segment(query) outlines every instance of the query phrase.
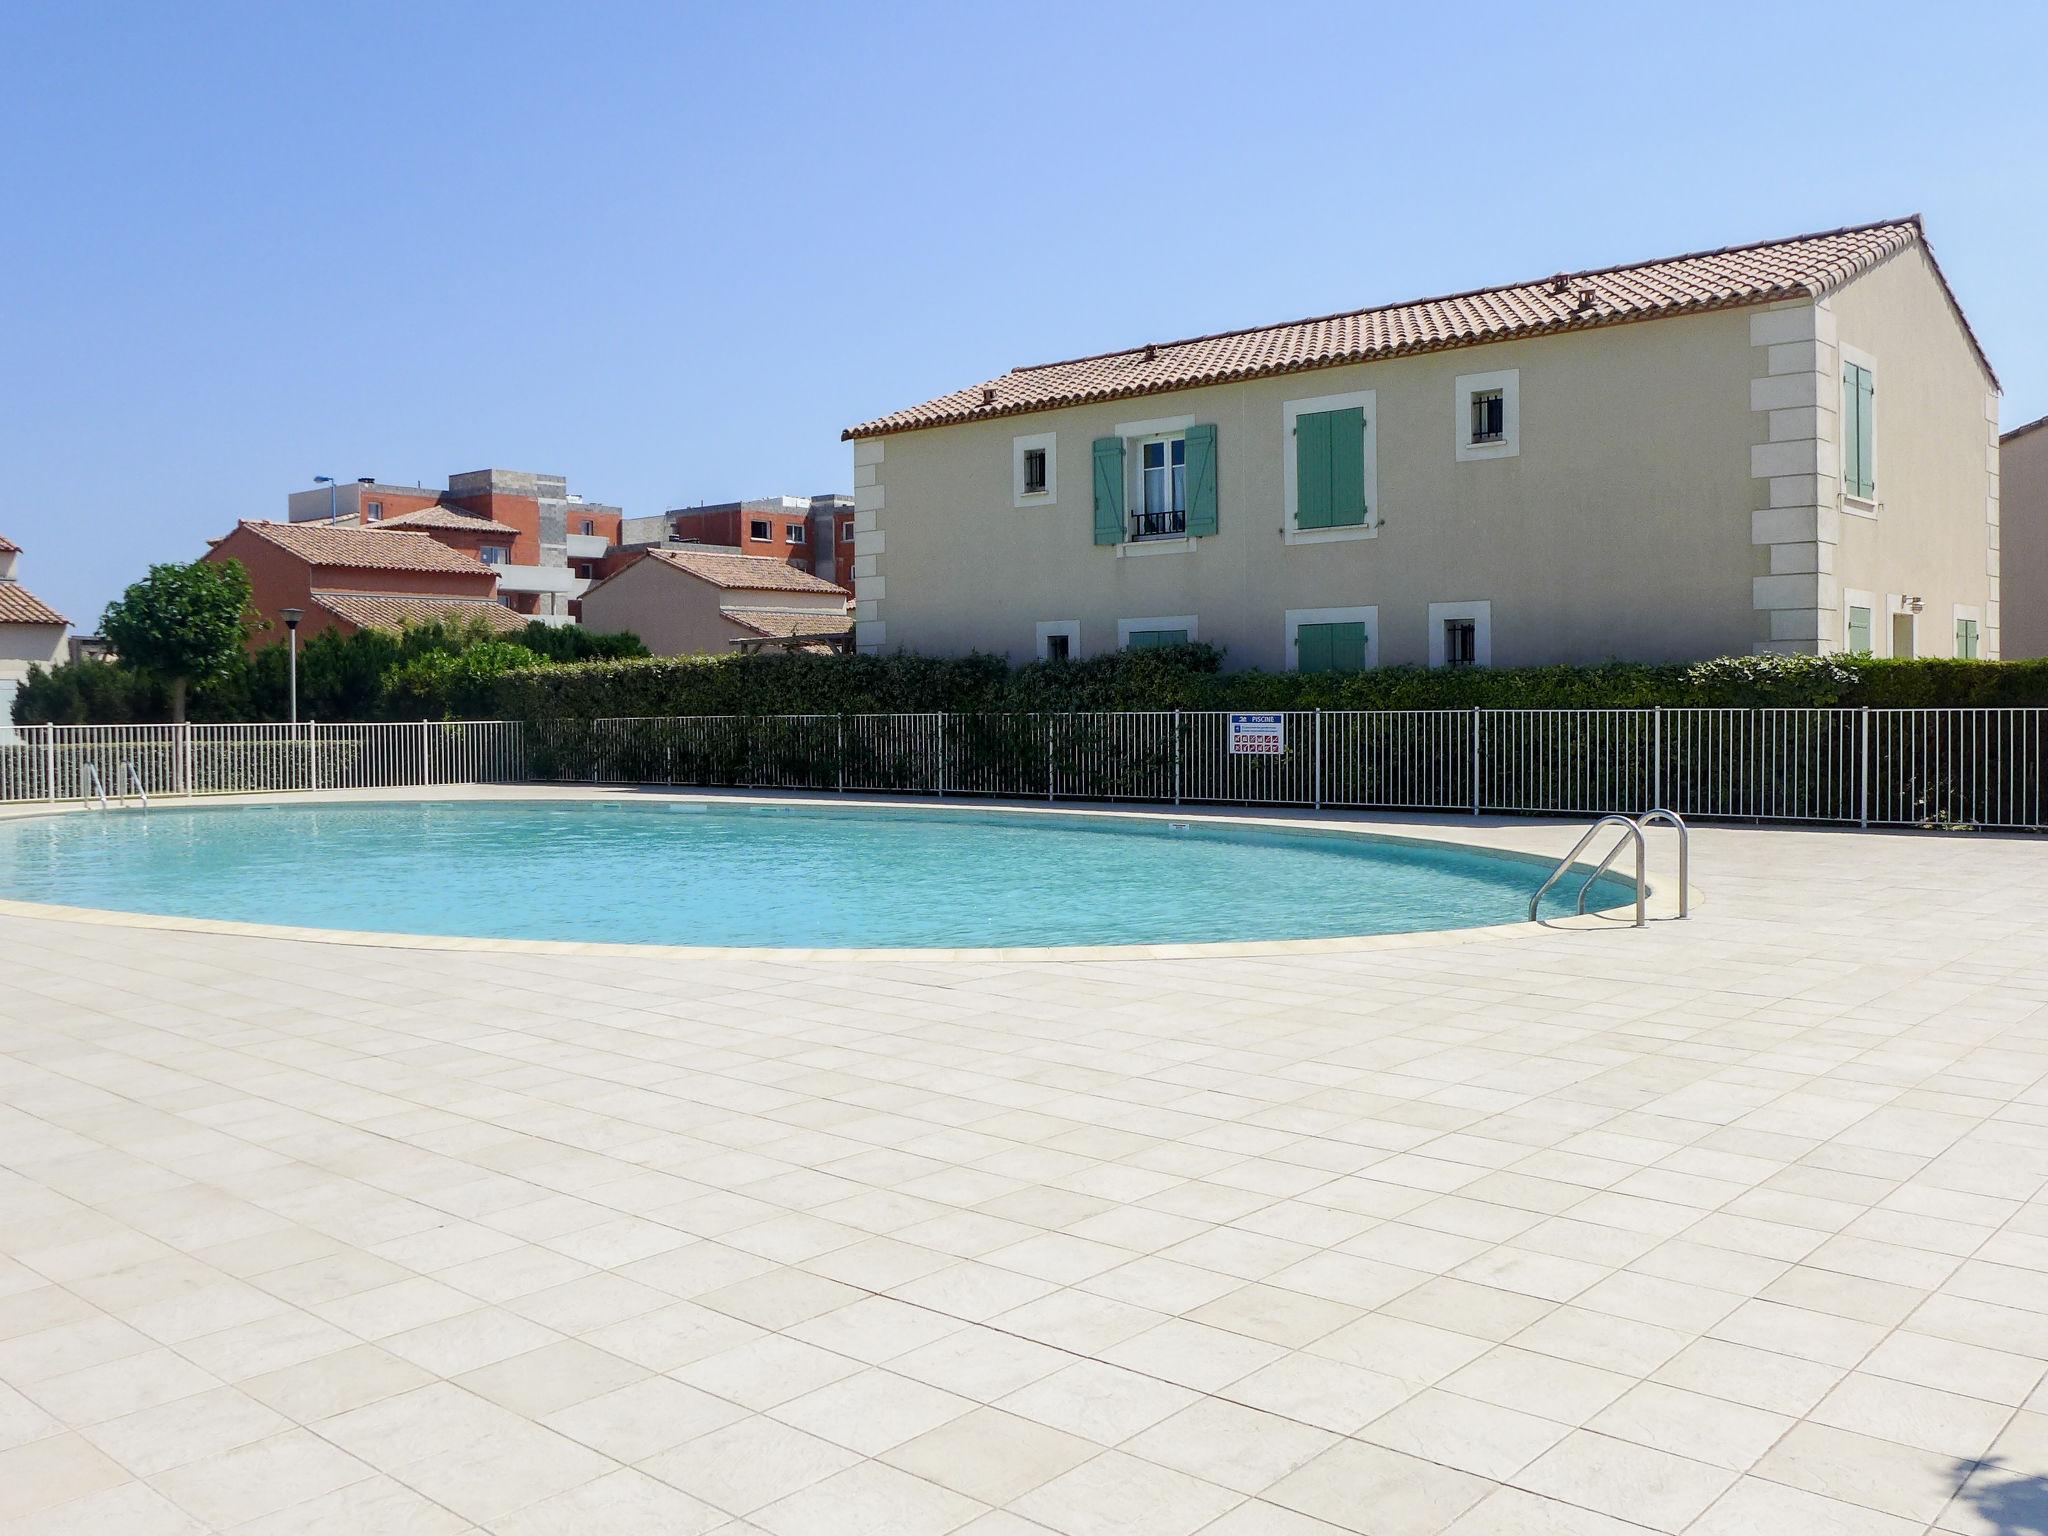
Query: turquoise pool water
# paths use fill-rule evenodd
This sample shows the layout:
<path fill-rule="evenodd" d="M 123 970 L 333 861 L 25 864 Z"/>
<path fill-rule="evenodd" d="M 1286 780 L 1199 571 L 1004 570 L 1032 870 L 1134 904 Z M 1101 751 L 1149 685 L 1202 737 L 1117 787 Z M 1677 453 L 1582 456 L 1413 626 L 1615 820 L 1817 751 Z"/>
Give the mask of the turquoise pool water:
<path fill-rule="evenodd" d="M 1519 922 L 1545 868 L 1503 855 L 1378 838 L 1097 816 L 1049 816 L 969 810 L 748 807 L 660 802 L 469 802 L 241 807 L 57 816 L 0 823 L 0 897 L 147 913 L 362 931 L 558 940 L 792 947 L 940 947 L 1144 944 L 1381 934 Z M 1592 906 L 1619 905 L 1629 888 L 1609 877 Z M 1579 882 L 1566 880 L 1546 914 L 1565 912 Z"/>

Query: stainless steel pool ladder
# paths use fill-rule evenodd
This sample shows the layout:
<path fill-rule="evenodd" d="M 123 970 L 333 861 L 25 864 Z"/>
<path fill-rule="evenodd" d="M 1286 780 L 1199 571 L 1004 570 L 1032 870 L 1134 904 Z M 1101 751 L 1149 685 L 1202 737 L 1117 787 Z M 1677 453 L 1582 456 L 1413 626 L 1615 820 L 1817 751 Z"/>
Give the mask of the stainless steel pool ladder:
<path fill-rule="evenodd" d="M 1633 841 L 1636 853 L 1635 891 L 1636 927 L 1646 926 L 1647 866 L 1647 829 L 1659 823 L 1669 824 L 1679 833 L 1678 916 L 1682 919 L 1689 915 L 1689 832 L 1682 818 L 1675 812 L 1659 806 L 1634 819 L 1616 812 L 1597 820 L 1553 871 L 1531 899 L 1529 914 L 1531 922 L 1538 918 L 1541 900 L 1569 871 L 1581 852 L 1593 841 L 1603 827 L 1617 825 L 1625 830 L 1581 886 L 1574 907 L 1583 916 L 1592 888 L 1608 870 L 1622 849 Z"/>
<path fill-rule="evenodd" d="M 99 807 L 103 811 L 109 809 L 109 800 L 96 763 L 89 761 L 82 764 L 82 774 L 84 782 L 84 792 L 80 798 L 90 801 L 96 799 Z"/>
<path fill-rule="evenodd" d="M 138 769 L 132 761 L 124 761 L 119 764 L 117 775 L 120 802 L 125 809 L 131 783 L 143 811 L 147 812 L 149 808 L 149 798 Z"/>

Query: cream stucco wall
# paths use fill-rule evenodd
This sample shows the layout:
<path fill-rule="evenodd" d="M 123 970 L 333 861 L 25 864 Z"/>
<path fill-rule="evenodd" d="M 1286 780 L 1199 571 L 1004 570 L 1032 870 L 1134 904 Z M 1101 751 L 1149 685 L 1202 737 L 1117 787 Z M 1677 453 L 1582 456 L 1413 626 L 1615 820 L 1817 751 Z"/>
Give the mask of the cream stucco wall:
<path fill-rule="evenodd" d="M 846 601 L 841 594 L 721 588 L 653 558 L 639 560 L 585 595 L 582 604 L 582 626 L 597 632 L 632 631 L 658 656 L 731 653 L 733 640 L 756 635 L 722 616 L 722 608 L 752 608 L 843 614 Z"/>
<path fill-rule="evenodd" d="M 1831 377 L 1839 382 L 1839 353 L 1848 348 L 1870 360 L 1873 370 L 1875 506 L 1867 508 L 1843 497 L 1835 575 L 1840 592 L 1863 591 L 1875 597 L 1875 653 L 1890 654 L 1889 599 L 1918 597 L 1917 655 L 1949 658 L 1955 652 L 1955 607 L 1978 611 L 1981 657 L 1999 656 L 1997 512 L 1997 397 L 1921 249 L 1904 251 L 1830 298 L 1838 346 Z"/>
<path fill-rule="evenodd" d="M 2002 638 L 2007 659 L 2048 657 L 2048 421 L 2016 434 L 2002 445 L 2001 490 Z"/>
<path fill-rule="evenodd" d="M 976 648 L 1028 659 L 1041 622 L 1079 620 L 1081 655 L 1115 649 L 1118 620 L 1195 615 L 1200 639 L 1225 646 L 1227 666 L 1285 667 L 1288 610 L 1377 608 L 1379 665 L 1427 663 L 1431 603 L 1489 603 L 1492 664 L 1689 659 L 1763 649 L 1827 649 L 1840 620 L 1823 574 L 1820 461 L 1834 451 L 1830 416 L 1813 402 L 1836 365 L 1820 339 L 1833 317 L 1804 303 L 1628 324 L 887 436 L 855 443 L 857 634 L 862 649 L 953 654 Z M 1882 560 L 1939 559 L 1914 590 L 1983 592 L 1985 478 L 1980 457 L 1986 384 L 1955 365 L 1960 333 L 1937 335 L 1911 277 L 1844 311 L 1869 350 L 1933 358 L 1924 428 L 1897 425 L 1899 496 L 1914 505 L 1938 499 L 1955 530 L 1929 545 L 1924 522 L 1901 524 Z M 1138 554 L 1093 544 L 1090 443 L 1124 423 L 1179 417 L 1217 424 L 1220 531 L 1177 552 Z M 1376 430 L 1375 536 L 1293 544 L 1283 538 L 1287 402 L 1371 390 Z M 1504 370 L 1519 374 L 1519 453 L 1511 458 L 1460 460 L 1456 378 Z M 1056 433 L 1057 480 L 1051 505 L 1014 505 L 1013 438 Z M 1962 463 L 1970 412 L 1977 412 L 1975 478 Z M 1949 441 L 1943 448 L 1911 446 L 1920 430 Z M 1805 410 L 1775 409 L 1804 390 Z M 1977 587 L 1962 580 L 1974 547 Z"/>
<path fill-rule="evenodd" d="M 67 625 L 0 623 L 0 675 L 24 677 L 29 664 L 53 665 L 65 661 Z"/>

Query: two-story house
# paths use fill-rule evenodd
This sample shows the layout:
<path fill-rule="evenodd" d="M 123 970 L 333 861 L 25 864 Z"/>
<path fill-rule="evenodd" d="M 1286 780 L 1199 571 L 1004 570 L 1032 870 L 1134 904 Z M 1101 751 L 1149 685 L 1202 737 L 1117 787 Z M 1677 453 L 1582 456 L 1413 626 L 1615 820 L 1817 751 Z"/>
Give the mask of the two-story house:
<path fill-rule="evenodd" d="M 1759 652 L 1998 656 L 1998 383 L 1913 218 L 1030 366 L 848 429 L 855 464 L 857 643 L 862 650 L 1072 657 L 1186 639 L 1224 646 L 1228 665 L 1273 669 L 1680 660 Z"/>

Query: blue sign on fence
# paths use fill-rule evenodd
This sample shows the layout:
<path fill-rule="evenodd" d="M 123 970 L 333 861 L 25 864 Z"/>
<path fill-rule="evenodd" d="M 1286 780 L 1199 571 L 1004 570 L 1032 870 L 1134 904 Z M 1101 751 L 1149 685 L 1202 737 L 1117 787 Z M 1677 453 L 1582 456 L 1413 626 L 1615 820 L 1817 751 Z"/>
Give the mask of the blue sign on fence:
<path fill-rule="evenodd" d="M 1279 756 L 1285 753 L 1286 717 L 1281 713 L 1232 713 L 1229 717 L 1229 754 Z"/>

